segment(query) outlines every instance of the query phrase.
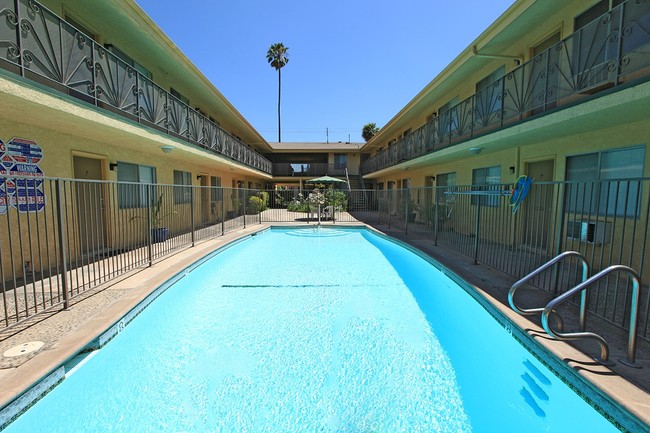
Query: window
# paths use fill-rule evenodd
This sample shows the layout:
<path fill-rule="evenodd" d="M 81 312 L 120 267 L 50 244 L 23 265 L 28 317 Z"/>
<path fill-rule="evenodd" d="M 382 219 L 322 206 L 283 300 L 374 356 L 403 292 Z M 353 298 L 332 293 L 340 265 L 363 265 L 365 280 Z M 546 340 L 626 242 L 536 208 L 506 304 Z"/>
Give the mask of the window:
<path fill-rule="evenodd" d="M 147 207 L 149 202 L 155 198 L 155 184 L 149 190 L 146 185 L 136 185 L 132 183 L 149 184 L 153 184 L 156 182 L 155 167 L 144 166 L 128 163 L 118 161 L 117 170 L 117 178 L 118 182 L 130 182 L 126 184 L 118 184 L 118 207 L 121 209 Z M 148 197 L 150 193 L 153 197 Z"/>
<path fill-rule="evenodd" d="M 133 59 L 118 48 L 111 44 L 106 44 L 105 47 L 106 49 L 114 54 L 123 61 L 127 64 L 131 66 L 142 75 L 152 81 L 152 76 L 151 72 L 141 65 L 135 61 Z"/>
<path fill-rule="evenodd" d="M 454 98 L 439 108 L 439 126 L 442 137 L 458 129 L 458 106 L 460 102 L 459 97 L 454 97 Z"/>
<path fill-rule="evenodd" d="M 481 80 L 476 85 L 476 93 L 475 102 L 476 114 L 482 127 L 491 124 L 495 114 L 500 112 L 502 108 L 502 97 L 501 95 L 502 85 L 501 81 L 505 75 L 505 66 L 502 66 Z"/>
<path fill-rule="evenodd" d="M 456 173 L 454 172 L 448 173 L 440 174 L 436 176 L 436 201 L 439 203 L 445 203 L 454 201 L 455 196 L 445 193 L 452 190 L 456 185 Z"/>
<path fill-rule="evenodd" d="M 584 27 L 607 12 L 611 9 L 621 4 L 624 0 L 611 0 L 611 5 L 609 0 L 602 0 L 581 14 L 575 17 L 574 22 L 574 32 Z"/>
<path fill-rule="evenodd" d="M 174 203 L 178 204 L 191 203 L 191 187 L 184 187 L 174 186 Z M 189 172 L 173 170 L 174 185 L 187 186 L 191 186 L 191 173 Z"/>
<path fill-rule="evenodd" d="M 640 182 L 633 179 L 643 177 L 643 162 L 645 158 L 645 150 L 644 146 L 614 150 L 597 153 L 592 153 L 567 157 L 566 174 L 566 181 L 576 181 L 567 187 L 566 198 L 566 208 L 568 212 L 584 213 L 592 215 L 621 216 L 638 216 L 640 211 Z"/>
<path fill-rule="evenodd" d="M 617 37 L 611 37 L 618 33 L 619 19 L 620 12 L 610 17 L 606 20 L 598 20 L 602 15 L 606 14 L 613 8 L 621 4 L 623 0 L 601 0 L 589 9 L 574 18 L 574 31 L 577 35 L 573 38 L 573 63 L 572 68 L 577 80 L 578 87 L 587 88 L 598 85 L 603 82 L 611 79 L 610 73 L 617 62 L 616 58 L 620 55 Z"/>
<path fill-rule="evenodd" d="M 499 197 L 496 193 L 499 191 L 501 166 L 494 166 L 492 167 L 480 168 L 472 170 L 472 184 L 479 187 L 474 190 L 481 192 L 490 192 L 494 191 L 495 195 L 472 195 L 471 202 L 474 205 L 479 203 L 484 206 L 496 207 L 499 206 Z"/>
<path fill-rule="evenodd" d="M 65 17 L 65 21 L 89 38 L 96 41 L 96 37 L 95 33 L 91 31 L 86 27 L 81 24 L 77 21 L 66 14 Z"/>
<path fill-rule="evenodd" d="M 535 57 L 539 55 L 548 49 L 560 42 L 560 32 L 557 32 L 552 35 L 541 42 L 532 48 L 532 56 Z"/>
<path fill-rule="evenodd" d="M 334 157 L 334 168 L 337 169 L 342 170 L 346 168 L 347 168 L 347 155 L 345 154 L 335 154 Z"/>
<path fill-rule="evenodd" d="M 221 177 L 210 176 L 211 192 L 211 200 L 212 202 L 221 201 L 223 198 L 223 191 L 221 188 Z"/>
<path fill-rule="evenodd" d="M 175 97 L 186 105 L 190 106 L 189 105 L 189 99 L 173 88 L 170 88 L 170 91 L 171 95 Z"/>

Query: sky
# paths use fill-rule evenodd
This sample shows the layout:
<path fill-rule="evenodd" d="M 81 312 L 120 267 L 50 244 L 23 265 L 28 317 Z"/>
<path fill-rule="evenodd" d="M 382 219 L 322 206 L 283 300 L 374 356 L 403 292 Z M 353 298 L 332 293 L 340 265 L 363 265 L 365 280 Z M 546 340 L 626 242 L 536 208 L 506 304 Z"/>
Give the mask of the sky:
<path fill-rule="evenodd" d="M 278 96 L 278 73 L 266 60 L 267 49 L 273 44 L 281 42 L 288 47 L 289 62 L 282 70 L 281 118 L 282 142 L 362 142 L 361 131 L 364 125 L 373 122 L 380 128 L 387 123 L 477 37 L 512 4 L 514 0 L 391 0 L 330 0 L 318 2 L 307 0 L 185 0 L 135 0 L 139 5 L 195 65 L 268 142 L 278 142 L 277 110 Z"/>

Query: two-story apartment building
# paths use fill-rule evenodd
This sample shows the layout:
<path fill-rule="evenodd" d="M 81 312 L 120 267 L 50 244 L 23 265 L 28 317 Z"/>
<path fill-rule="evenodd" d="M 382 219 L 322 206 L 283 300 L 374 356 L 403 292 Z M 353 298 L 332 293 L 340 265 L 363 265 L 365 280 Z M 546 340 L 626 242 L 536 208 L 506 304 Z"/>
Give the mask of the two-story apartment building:
<path fill-rule="evenodd" d="M 539 181 L 601 179 L 648 176 L 649 171 L 647 145 L 650 128 L 647 115 L 650 99 L 648 76 L 650 69 L 650 9 L 645 2 L 612 0 L 576 1 L 521 1 L 516 2 L 387 123 L 362 150 L 372 155 L 362 166 L 363 176 L 381 190 L 404 186 L 432 186 L 513 183 L 521 174 L 527 174 Z"/>
<path fill-rule="evenodd" d="M 647 175 L 648 107 L 648 68 L 650 64 L 650 12 L 645 2 L 624 2 L 616 0 L 594 1 L 517 1 L 408 104 L 393 117 L 363 149 L 373 155 L 363 166 L 363 174 L 385 188 L 390 184 L 396 186 L 405 178 L 411 186 L 513 182 L 521 174 L 527 173 L 539 180 L 582 179 L 581 173 L 589 173 L 597 178 L 633 177 Z"/>
<path fill-rule="evenodd" d="M 650 4 L 640 1 L 600 0 L 571 2 L 518 0 L 386 124 L 361 150 L 371 154 L 361 165 L 367 183 L 373 182 L 377 190 L 390 191 L 416 187 L 447 187 L 473 185 L 461 194 L 475 195 L 469 200 L 456 200 L 460 196 L 448 192 L 434 197 L 433 188 L 415 206 L 426 207 L 421 222 L 431 224 L 436 208 L 429 208 L 434 202 L 455 213 L 456 219 L 439 223 L 468 237 L 475 236 L 475 221 L 458 216 L 475 214 L 478 207 L 483 207 L 483 217 L 495 216 L 513 184 L 524 174 L 537 183 L 520 209 L 521 219 L 505 222 L 491 232 L 488 241 L 539 249 L 541 258 L 554 255 L 568 248 L 577 248 L 592 257 L 610 257 L 603 264 L 631 261 L 630 244 L 637 250 L 645 243 L 644 217 L 648 206 L 647 186 L 642 179 L 650 175 L 648 144 L 650 129 L 648 115 L 650 104 Z M 404 206 L 392 198 L 390 212 L 399 213 Z M 636 254 L 637 266 L 648 268 Z M 479 200 L 476 195 L 495 195 Z"/>
<path fill-rule="evenodd" d="M 271 163 L 261 154 L 270 152 L 269 144 L 259 134 L 133 1 L 87 2 L 57 0 L 38 3 L 30 1 L 6 2 L 0 33 L 3 49 L 0 59 L 1 140 L 9 147 L 12 141 L 41 154 L 37 164 L 39 174 L 50 177 L 213 186 L 261 185 L 264 180 L 271 178 Z M 24 174 L 20 166 L 13 168 L 11 155 L 3 154 L 8 160 L 4 166 L 9 173 Z"/>

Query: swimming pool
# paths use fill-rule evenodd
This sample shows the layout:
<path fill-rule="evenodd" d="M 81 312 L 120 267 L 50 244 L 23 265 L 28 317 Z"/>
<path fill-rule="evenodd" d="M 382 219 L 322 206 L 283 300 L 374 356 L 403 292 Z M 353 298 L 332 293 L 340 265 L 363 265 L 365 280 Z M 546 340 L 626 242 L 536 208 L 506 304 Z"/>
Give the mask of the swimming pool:
<path fill-rule="evenodd" d="M 306 229 L 270 230 L 239 243 L 201 264 L 161 295 L 108 344 L 96 352 L 40 401 L 6 428 L 5 432 L 90 432 L 95 431 L 230 432 L 565 432 L 570 424 L 584 431 L 619 431 L 532 356 L 460 286 L 421 257 L 384 238 L 362 229 Z"/>

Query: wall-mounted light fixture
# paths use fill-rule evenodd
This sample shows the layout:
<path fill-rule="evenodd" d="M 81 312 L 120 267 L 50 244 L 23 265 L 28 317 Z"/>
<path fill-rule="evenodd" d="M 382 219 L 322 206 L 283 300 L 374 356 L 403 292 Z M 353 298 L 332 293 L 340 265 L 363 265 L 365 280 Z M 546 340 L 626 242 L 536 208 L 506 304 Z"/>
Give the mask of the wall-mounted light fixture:
<path fill-rule="evenodd" d="M 114 171 L 118 166 L 118 163 L 109 163 L 109 167 L 110 171 Z"/>
<path fill-rule="evenodd" d="M 510 174 L 515 174 L 515 168 L 514 166 L 510 166 L 510 168 L 509 166 Z"/>
<path fill-rule="evenodd" d="M 171 152 L 174 148 L 173 146 L 169 145 L 162 145 L 164 146 L 160 146 L 160 148 L 163 152 L 167 154 Z"/>
<path fill-rule="evenodd" d="M 197 175 L 196 179 L 199 180 L 201 180 L 202 177 L 207 176 L 208 176 L 208 173 L 203 172 L 199 172 Z"/>
<path fill-rule="evenodd" d="M 475 156 L 479 154 L 480 154 L 483 149 L 484 148 L 478 147 L 472 147 L 468 149 L 471 154 Z"/>

